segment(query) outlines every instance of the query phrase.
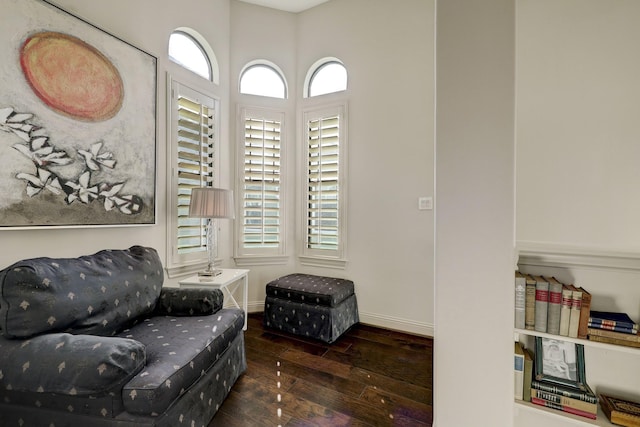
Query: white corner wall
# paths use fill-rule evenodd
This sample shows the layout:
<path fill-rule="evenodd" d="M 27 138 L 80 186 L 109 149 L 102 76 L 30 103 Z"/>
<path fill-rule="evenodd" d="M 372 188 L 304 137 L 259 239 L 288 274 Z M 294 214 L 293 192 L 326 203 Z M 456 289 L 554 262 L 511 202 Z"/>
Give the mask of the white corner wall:
<path fill-rule="evenodd" d="M 247 61 L 262 58 L 274 62 L 285 72 L 290 91 L 290 100 L 283 106 L 288 111 L 286 150 L 289 178 L 296 169 L 301 140 L 296 108 L 300 102 L 305 75 L 312 64 L 328 55 L 343 60 L 349 74 L 347 95 L 349 112 L 348 159 L 348 262 L 345 270 L 303 267 L 298 264 L 295 231 L 300 209 L 299 190 L 303 182 L 296 178 L 289 180 L 287 205 L 288 251 L 292 262 L 282 266 L 251 266 L 251 300 L 254 310 L 261 310 L 265 283 L 274 278 L 293 271 L 351 278 L 355 282 L 361 322 L 426 335 L 433 335 L 433 211 L 418 211 L 418 196 L 434 196 L 434 154 L 433 140 L 434 104 L 434 0 L 410 0 L 393 2 L 386 0 L 332 0 L 299 14 L 290 14 L 232 0 L 232 75 L 234 80 Z M 236 103 L 262 102 L 254 97 L 231 95 Z M 324 103 L 341 98 L 342 94 L 324 96 L 317 101 Z"/>
<path fill-rule="evenodd" d="M 434 386 L 434 427 L 475 426 L 483 427 L 508 426 L 513 422 L 513 341 L 514 153 L 515 53 L 515 0 L 446 0 L 437 2 L 436 67 L 436 197 L 435 295 Z"/>

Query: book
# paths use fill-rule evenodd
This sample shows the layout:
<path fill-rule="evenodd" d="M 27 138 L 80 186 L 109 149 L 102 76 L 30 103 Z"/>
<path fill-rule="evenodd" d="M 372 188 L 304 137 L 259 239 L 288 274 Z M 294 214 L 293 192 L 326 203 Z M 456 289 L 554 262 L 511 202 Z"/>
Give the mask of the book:
<path fill-rule="evenodd" d="M 569 397 L 547 392 L 540 390 L 533 389 L 531 392 L 531 398 L 535 397 L 541 399 L 584 411 L 595 414 L 597 413 L 598 405 L 597 403 L 587 402 L 581 400 L 575 399 Z"/>
<path fill-rule="evenodd" d="M 596 414 L 569 407 L 565 405 L 559 404 L 542 399 L 532 397 L 531 402 L 538 405 L 543 406 L 554 409 L 591 419 L 595 419 L 597 418 Z"/>
<path fill-rule="evenodd" d="M 634 334 L 624 333 L 602 329 L 592 328 L 588 328 L 588 334 L 590 337 L 595 336 L 599 336 L 611 338 L 633 342 L 640 343 L 640 334 L 638 333 Z"/>
<path fill-rule="evenodd" d="M 638 328 L 628 328 L 621 326 L 615 326 L 604 324 L 595 323 L 595 324 L 590 321 L 588 324 L 588 328 L 606 330 L 629 334 L 633 335 L 638 333 Z"/>
<path fill-rule="evenodd" d="M 640 342 L 636 342 L 618 339 L 616 338 L 606 337 L 593 335 L 589 335 L 589 340 L 596 342 L 600 342 L 605 343 L 617 345 L 629 347 L 640 348 Z M 627 334 L 630 335 L 632 334 Z"/>
<path fill-rule="evenodd" d="M 535 300 L 535 319 L 534 330 L 540 332 L 547 332 L 547 318 L 549 298 L 549 282 L 545 280 L 542 276 L 532 276 L 536 283 Z"/>
<path fill-rule="evenodd" d="M 581 310 L 578 329 L 577 337 L 583 339 L 587 338 L 588 330 L 587 332 L 590 314 L 591 300 L 591 294 L 582 287 L 579 287 L 578 290 L 582 292 Z"/>
<path fill-rule="evenodd" d="M 554 277 L 546 278 L 549 284 L 549 294 L 547 318 L 547 333 L 559 335 L 560 329 L 560 322 L 562 295 L 563 284 Z"/>
<path fill-rule="evenodd" d="M 569 324 L 569 332 L 568 337 L 577 338 L 580 317 L 581 309 L 582 292 L 577 288 L 573 285 L 568 285 L 572 292 L 572 301 L 570 317 Z"/>
<path fill-rule="evenodd" d="M 625 328 L 634 329 L 638 330 L 638 323 L 634 322 L 626 313 L 617 312 L 591 311 L 589 319 L 589 323 L 597 325 L 598 324 L 623 327 Z"/>
<path fill-rule="evenodd" d="M 526 294 L 526 279 L 524 275 L 517 270 L 515 273 L 515 328 L 521 329 L 525 329 L 525 316 Z"/>
<path fill-rule="evenodd" d="M 520 342 L 516 341 L 514 344 L 514 396 L 516 400 L 523 400 L 524 380 L 524 350 Z"/>
<path fill-rule="evenodd" d="M 611 423 L 628 427 L 640 427 L 640 403 L 615 397 L 608 395 L 600 394 L 600 402 L 603 411 Z"/>
<path fill-rule="evenodd" d="M 534 379 L 531 385 L 532 389 L 542 390 L 547 392 L 569 397 L 580 400 L 593 403 L 598 403 L 598 398 L 586 382 L 584 385 L 586 390 L 582 391 L 576 388 L 548 383 L 543 381 L 539 381 Z"/>
<path fill-rule="evenodd" d="M 567 285 L 563 285 L 562 296 L 559 335 L 564 336 L 568 336 L 569 330 L 569 323 L 571 310 L 572 298 L 572 291 Z"/>
<path fill-rule="evenodd" d="M 535 301 L 536 283 L 532 276 L 528 275 L 525 275 L 526 286 L 525 307 L 525 329 L 534 330 L 535 326 Z"/>
<path fill-rule="evenodd" d="M 531 350 L 524 348 L 524 363 L 523 396 L 523 400 L 529 402 L 531 401 L 531 393 L 532 391 L 531 384 L 533 377 L 533 354 Z"/>

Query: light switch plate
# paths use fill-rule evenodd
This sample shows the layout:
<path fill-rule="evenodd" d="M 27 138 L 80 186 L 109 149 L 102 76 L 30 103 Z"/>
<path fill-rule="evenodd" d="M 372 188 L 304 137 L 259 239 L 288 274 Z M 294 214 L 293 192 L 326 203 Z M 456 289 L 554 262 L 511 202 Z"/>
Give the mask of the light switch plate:
<path fill-rule="evenodd" d="M 419 197 L 418 202 L 418 209 L 421 210 L 432 210 L 433 208 L 433 198 L 431 197 Z"/>

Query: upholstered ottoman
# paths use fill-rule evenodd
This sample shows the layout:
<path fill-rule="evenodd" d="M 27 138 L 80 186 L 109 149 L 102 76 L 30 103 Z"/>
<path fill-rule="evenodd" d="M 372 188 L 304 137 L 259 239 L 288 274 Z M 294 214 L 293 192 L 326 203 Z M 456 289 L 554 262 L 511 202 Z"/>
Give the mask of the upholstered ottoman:
<path fill-rule="evenodd" d="M 290 274 L 272 281 L 266 285 L 266 293 L 264 315 L 264 326 L 270 328 L 323 341 L 331 344 L 353 325 L 359 322 L 357 303 L 353 282 L 349 280 L 305 274 Z"/>

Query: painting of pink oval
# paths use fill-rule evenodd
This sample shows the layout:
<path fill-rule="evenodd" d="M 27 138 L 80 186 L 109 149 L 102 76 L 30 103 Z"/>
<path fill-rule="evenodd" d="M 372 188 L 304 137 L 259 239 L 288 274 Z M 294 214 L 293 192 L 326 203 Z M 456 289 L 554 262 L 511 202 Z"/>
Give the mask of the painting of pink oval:
<path fill-rule="evenodd" d="M 58 112 L 73 118 L 84 121 L 103 121 L 112 117 L 121 109 L 124 93 L 123 83 L 119 73 L 113 63 L 94 47 L 75 37 L 57 32 L 40 32 L 28 38 L 22 46 L 20 53 L 20 62 L 24 75 L 35 93 L 46 105 Z"/>

